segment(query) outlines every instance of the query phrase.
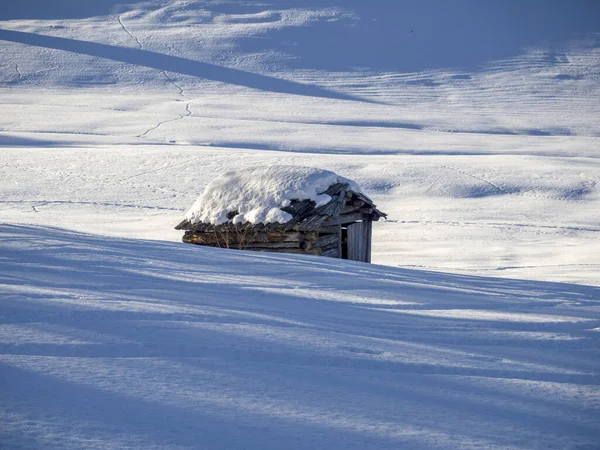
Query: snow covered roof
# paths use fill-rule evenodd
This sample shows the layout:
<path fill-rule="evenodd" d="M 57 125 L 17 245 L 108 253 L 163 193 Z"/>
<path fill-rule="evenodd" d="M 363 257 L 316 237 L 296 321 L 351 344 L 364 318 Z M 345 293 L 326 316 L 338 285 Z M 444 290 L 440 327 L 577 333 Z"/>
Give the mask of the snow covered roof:
<path fill-rule="evenodd" d="M 181 229 L 183 224 L 193 225 L 198 223 L 220 225 L 226 223 L 240 224 L 245 223 L 257 224 L 288 223 L 294 216 L 293 203 L 309 200 L 313 209 L 321 207 L 331 202 L 333 193 L 340 195 L 341 188 L 334 192 L 329 190 L 332 186 L 339 185 L 361 197 L 365 201 L 372 203 L 355 182 L 326 170 L 300 166 L 276 165 L 267 167 L 257 167 L 234 171 L 225 172 L 210 183 L 186 214 L 184 222 L 177 227 Z"/>

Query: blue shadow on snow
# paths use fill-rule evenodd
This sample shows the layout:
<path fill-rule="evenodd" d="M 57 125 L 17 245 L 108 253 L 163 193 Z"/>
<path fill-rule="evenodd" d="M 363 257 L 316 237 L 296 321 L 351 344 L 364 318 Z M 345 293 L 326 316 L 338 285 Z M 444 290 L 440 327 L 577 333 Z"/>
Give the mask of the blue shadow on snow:
<path fill-rule="evenodd" d="M 38 34 L 0 29 L 0 40 L 46 48 L 50 48 L 135 65 L 231 84 L 269 92 L 332 99 L 357 101 L 369 103 L 377 103 L 372 101 L 355 96 L 334 92 L 320 87 L 249 72 L 241 70 L 164 54 L 146 50 L 115 46 L 73 39 L 69 39 Z"/>

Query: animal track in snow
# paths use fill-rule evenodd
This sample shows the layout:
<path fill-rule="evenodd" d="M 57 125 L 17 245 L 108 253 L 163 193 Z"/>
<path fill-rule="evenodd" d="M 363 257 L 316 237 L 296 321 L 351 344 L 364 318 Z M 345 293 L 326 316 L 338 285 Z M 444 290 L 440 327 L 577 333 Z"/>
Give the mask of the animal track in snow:
<path fill-rule="evenodd" d="M 125 25 L 122 20 L 121 15 L 117 15 L 117 20 L 120 25 L 125 32 L 126 33 L 132 38 L 136 41 L 138 47 L 141 51 L 143 49 L 143 45 L 137 37 L 131 33 Z"/>
<path fill-rule="evenodd" d="M 177 88 L 180 96 L 187 100 L 185 107 L 185 113 L 175 118 L 162 121 L 137 136 L 139 138 L 145 138 L 150 133 L 161 127 L 162 125 L 179 120 L 192 115 L 191 106 L 191 99 L 185 95 L 184 89 L 164 70 L 161 72 L 173 86 Z M 117 20 L 124 32 L 134 39 L 139 50 L 144 50 L 143 45 L 139 38 L 132 33 L 131 32 L 124 23 L 121 15 L 116 16 Z"/>

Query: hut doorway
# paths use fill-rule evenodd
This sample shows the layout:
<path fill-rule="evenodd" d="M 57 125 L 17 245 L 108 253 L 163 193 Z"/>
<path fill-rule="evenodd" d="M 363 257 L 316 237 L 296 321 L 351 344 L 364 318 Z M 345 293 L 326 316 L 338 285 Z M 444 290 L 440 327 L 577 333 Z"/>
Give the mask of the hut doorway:
<path fill-rule="evenodd" d="M 348 224 L 347 226 L 342 227 L 342 243 L 341 241 L 342 258 L 345 259 L 364 262 L 371 262 L 371 241 L 372 223 L 369 219 Z"/>

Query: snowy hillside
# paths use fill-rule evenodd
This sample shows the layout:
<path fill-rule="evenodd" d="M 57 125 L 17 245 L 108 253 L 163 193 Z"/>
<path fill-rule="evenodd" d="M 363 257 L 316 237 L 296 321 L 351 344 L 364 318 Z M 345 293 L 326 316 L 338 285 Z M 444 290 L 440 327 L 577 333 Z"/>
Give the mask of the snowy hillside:
<path fill-rule="evenodd" d="M 2 420 L 0 439 L 3 448 L 148 448 L 257 449 L 540 448 L 594 449 L 600 435 L 599 288 L 592 287 L 452 275 L 363 264 L 325 258 L 228 251 L 170 243 L 97 237 L 46 227 L 2 226 L 0 272 L 2 303 L 0 385 Z"/>
<path fill-rule="evenodd" d="M 0 4 L 0 448 L 202 448 L 207 449 L 596 448 L 600 439 L 600 257 L 600 3 L 588 0 L 496 2 L 461 0 L 306 1 L 302 0 L 216 1 L 22 0 Z M 182 233 L 173 229 L 211 181 L 226 171 L 279 165 L 316 167 L 355 180 L 389 218 L 373 224 L 373 265 L 321 258 L 227 251 L 181 244 Z"/>

